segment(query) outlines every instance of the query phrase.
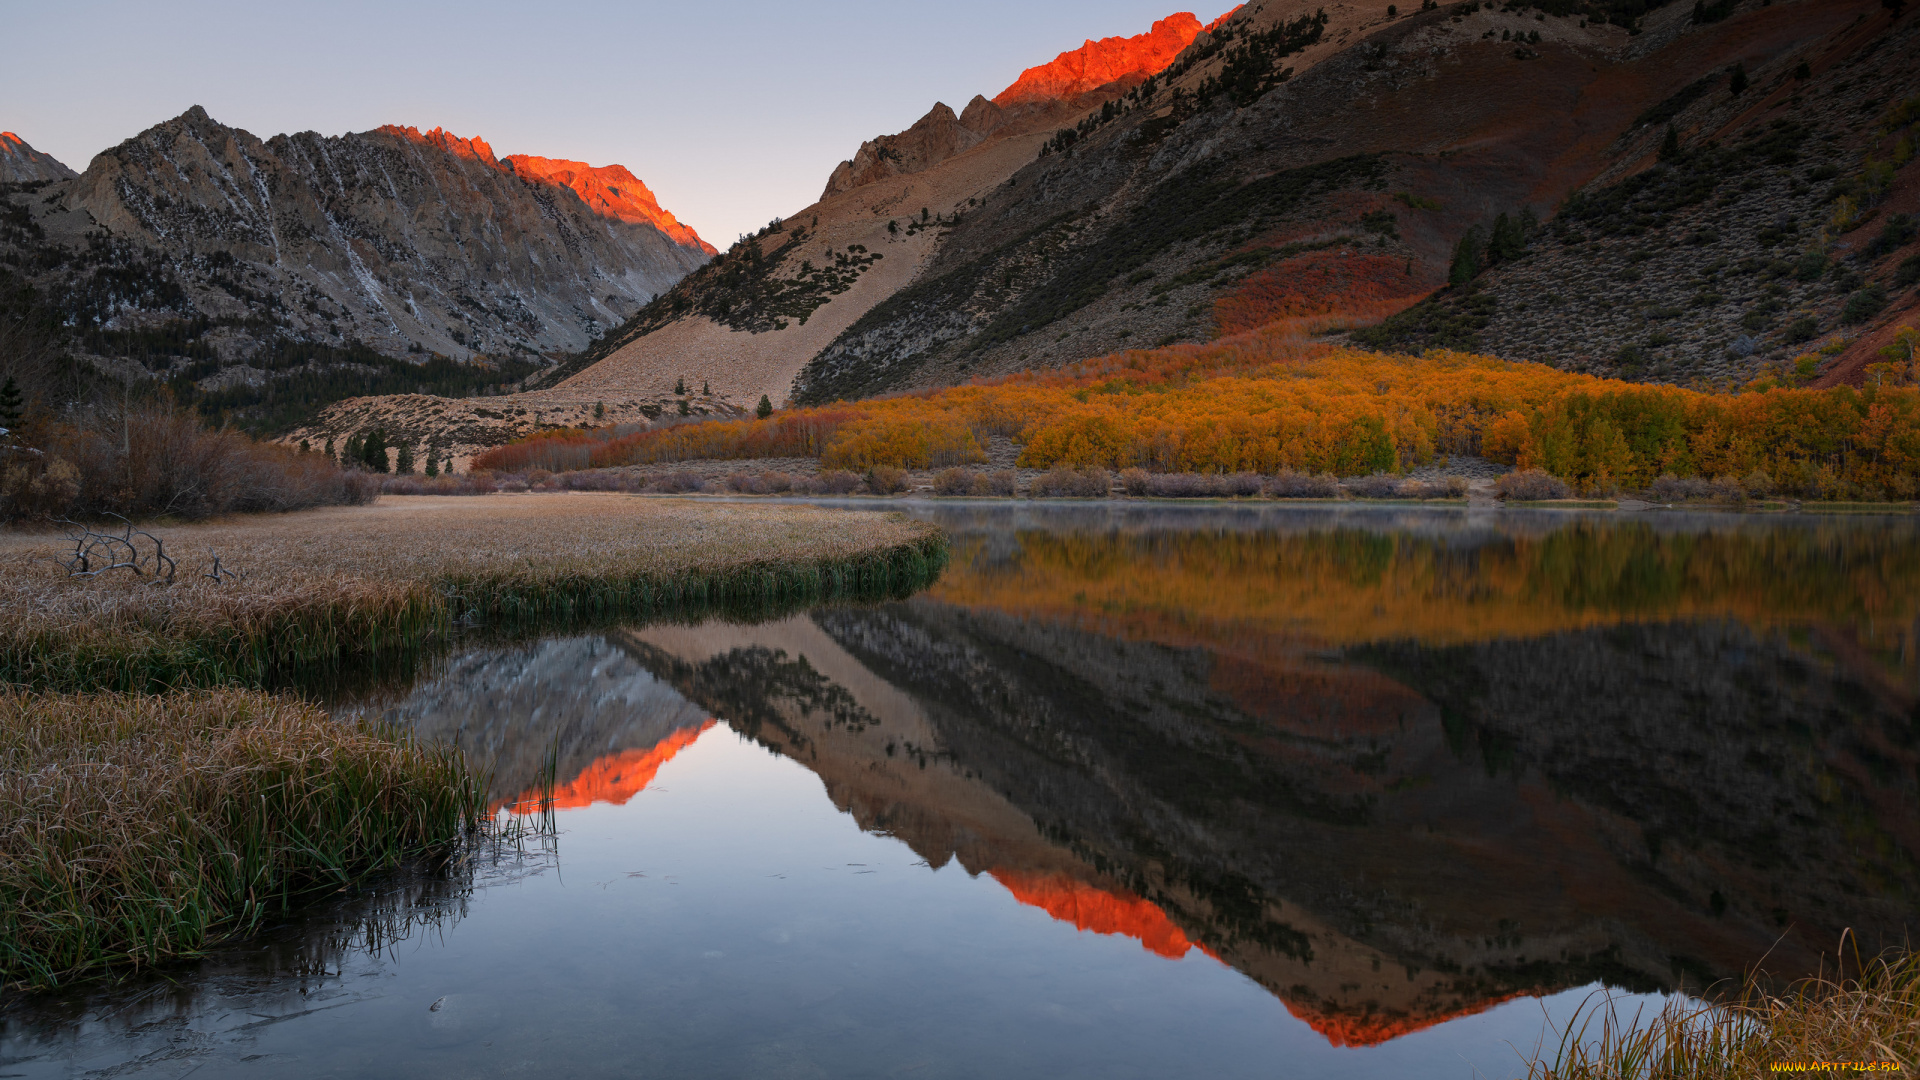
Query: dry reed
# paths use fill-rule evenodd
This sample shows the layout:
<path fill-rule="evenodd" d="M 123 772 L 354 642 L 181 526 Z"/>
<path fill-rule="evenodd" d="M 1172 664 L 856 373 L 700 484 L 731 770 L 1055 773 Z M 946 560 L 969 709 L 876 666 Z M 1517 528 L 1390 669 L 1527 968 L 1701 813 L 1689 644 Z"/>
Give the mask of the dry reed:
<path fill-rule="evenodd" d="M 930 582 L 946 561 L 946 542 L 935 526 L 901 517 L 803 506 L 744 506 L 578 493 L 552 496 L 385 497 L 373 508 L 319 510 L 161 530 L 182 568 L 176 583 L 161 586 L 129 573 L 72 579 L 53 561 L 62 548 L 56 536 L 0 536 L 0 659 L 0 681 L 64 690 L 157 690 L 186 685 L 250 684 L 421 647 L 459 624 L 490 624 L 741 611 L 828 598 L 895 595 Z M 216 582 L 203 575 L 215 554 L 242 579 Z"/>
<path fill-rule="evenodd" d="M 1552 1059 L 1537 1055 L 1527 1063 L 1529 1080 L 1745 1080 L 1771 1074 L 1905 1072 L 1920 1064 L 1920 962 L 1908 950 L 1897 950 L 1858 965 L 1857 976 L 1810 977 L 1775 995 L 1751 979 L 1738 1000 L 1723 1005 L 1675 999 L 1649 1019 L 1622 1015 L 1610 996 L 1589 1002 L 1563 1029 Z"/>
<path fill-rule="evenodd" d="M 0 984 L 51 986 L 110 967 L 141 966 L 194 951 L 248 928 L 301 893 L 346 882 L 354 875 L 448 847 L 485 819 L 484 787 L 452 748 L 420 746 L 391 731 L 336 721 L 313 706 L 256 691 L 223 689 L 161 695 L 12 693 L 0 697 Z"/>

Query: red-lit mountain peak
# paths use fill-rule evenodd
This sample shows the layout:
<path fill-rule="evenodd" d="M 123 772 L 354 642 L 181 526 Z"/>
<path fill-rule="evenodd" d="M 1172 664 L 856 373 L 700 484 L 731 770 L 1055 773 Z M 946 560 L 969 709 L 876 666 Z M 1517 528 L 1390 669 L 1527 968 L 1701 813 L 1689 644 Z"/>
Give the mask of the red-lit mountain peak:
<path fill-rule="evenodd" d="M 570 187 L 596 212 L 622 221 L 650 224 L 681 245 L 696 247 L 711 255 L 717 252 L 689 227 L 677 221 L 674 215 L 660 206 L 650 189 L 621 164 L 595 167 L 583 162 L 524 155 L 512 155 L 506 159 L 520 175 Z"/>
<path fill-rule="evenodd" d="M 436 146 L 456 155 L 475 159 L 492 165 L 497 162 L 491 147 L 484 139 L 477 137 L 466 139 L 438 127 L 424 133 L 411 126 L 383 125 L 377 131 L 412 141 L 425 143 Z"/>
<path fill-rule="evenodd" d="M 1154 23 L 1148 32 L 1130 37 L 1108 37 L 1098 41 L 1088 40 L 1079 49 L 1062 53 L 1049 63 L 1025 70 L 1019 78 L 992 100 L 1001 107 L 1023 103 L 1066 99 L 1126 78 L 1144 79 L 1161 71 L 1206 28 L 1192 12 L 1178 12 Z"/>

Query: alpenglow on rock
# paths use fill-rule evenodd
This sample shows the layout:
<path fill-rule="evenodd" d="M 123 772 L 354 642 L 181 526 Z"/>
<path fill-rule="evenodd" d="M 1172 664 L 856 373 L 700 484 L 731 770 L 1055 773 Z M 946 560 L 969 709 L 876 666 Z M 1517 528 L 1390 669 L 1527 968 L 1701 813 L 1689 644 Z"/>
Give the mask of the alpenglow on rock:
<path fill-rule="evenodd" d="M 36 150 L 13 132 L 0 132 L 0 182 L 17 183 L 69 179 L 77 175 L 68 167 L 51 156 Z"/>
<path fill-rule="evenodd" d="M 267 317 L 281 333 L 332 344 L 357 339 L 387 355 L 428 352 L 455 357 L 579 350 L 705 261 L 712 249 L 663 210 L 661 222 L 591 206 L 568 181 L 497 159 L 485 141 L 396 125 L 332 138 L 309 132 L 262 139 L 221 124 L 198 106 L 99 155 L 64 192 L 64 203 L 121 239 L 132 239 L 172 255 L 195 312 L 212 318 Z"/>

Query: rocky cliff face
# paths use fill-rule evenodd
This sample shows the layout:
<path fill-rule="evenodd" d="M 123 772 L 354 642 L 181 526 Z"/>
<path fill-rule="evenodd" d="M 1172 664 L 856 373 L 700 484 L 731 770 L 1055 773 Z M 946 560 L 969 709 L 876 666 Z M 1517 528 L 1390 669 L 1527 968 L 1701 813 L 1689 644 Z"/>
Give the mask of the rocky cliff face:
<path fill-rule="evenodd" d="M 264 141 L 216 122 L 198 107 L 99 155 L 61 200 L 107 231 L 169 252 L 182 269 L 196 309 L 214 317 L 268 314 L 294 335 L 341 341 L 356 339 L 391 355 L 421 350 L 455 356 L 578 350 L 703 261 L 705 249 L 679 244 L 651 224 L 602 215 L 561 182 L 521 176 L 482 140 L 395 126 L 333 138 L 305 132 Z M 216 264 L 238 280 L 239 290 L 222 290 L 212 279 Z"/>
<path fill-rule="evenodd" d="M 1067 99 L 1129 78 L 1142 79 L 1161 71 L 1203 31 L 1203 26 L 1191 12 L 1181 12 L 1155 22 L 1148 32 L 1130 37 L 1108 37 L 1098 41 L 1088 40 L 1078 49 L 1062 53 L 1048 63 L 1026 69 L 1017 80 L 993 99 L 994 104 L 1004 107 L 1027 103 Z"/>
<path fill-rule="evenodd" d="M 661 207 L 651 190 L 625 167 L 618 164 L 596 168 L 583 162 L 513 154 L 505 159 L 521 176 L 560 184 L 571 189 L 600 215 L 625 222 L 649 224 L 681 246 L 716 255 L 716 250 L 670 212 Z"/>
<path fill-rule="evenodd" d="M 483 140 L 395 126 L 332 138 L 309 132 L 263 139 L 219 123 L 197 107 L 98 155 L 84 173 L 39 191 L 8 194 L 7 258 L 75 333 L 79 348 L 132 375 L 168 379 L 179 392 L 273 428 L 292 421 L 290 401 L 307 410 L 354 393 L 469 389 L 516 380 L 547 365 L 551 356 L 582 349 L 705 261 L 713 250 L 666 211 L 627 169 L 535 158 L 502 161 Z"/>
<path fill-rule="evenodd" d="M 1204 31 L 1193 14 L 1184 11 L 1155 22 L 1148 32 L 1130 37 L 1109 37 L 1058 55 L 1052 62 L 1026 69 L 1017 81 L 990 100 L 977 94 L 958 117 L 942 102 L 906 131 L 864 142 L 854 158 L 840 164 L 831 176 L 821 199 L 894 176 L 919 172 L 967 150 L 994 135 L 1038 130 L 1102 104 L 1163 69 Z"/>
<path fill-rule="evenodd" d="M 0 183 L 29 183 L 39 181 L 70 179 L 76 175 L 72 170 L 49 155 L 36 150 L 12 132 L 0 132 Z"/>

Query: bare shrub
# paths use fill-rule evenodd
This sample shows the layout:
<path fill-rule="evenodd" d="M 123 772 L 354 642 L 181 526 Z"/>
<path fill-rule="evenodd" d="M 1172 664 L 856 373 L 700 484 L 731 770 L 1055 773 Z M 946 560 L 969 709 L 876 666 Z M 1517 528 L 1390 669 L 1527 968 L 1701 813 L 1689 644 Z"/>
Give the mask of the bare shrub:
<path fill-rule="evenodd" d="M 1402 479 L 1392 474 L 1384 473 L 1376 473 L 1369 476 L 1352 478 L 1345 485 L 1348 491 L 1357 497 L 1369 499 L 1380 499 L 1401 497 Z"/>
<path fill-rule="evenodd" d="M 1757 498 L 1763 498 L 1773 493 L 1775 486 L 1771 476 L 1763 469 L 1756 469 L 1741 482 L 1749 496 Z"/>
<path fill-rule="evenodd" d="M 378 481 L 349 474 L 322 455 L 256 441 L 234 430 L 206 430 L 192 414 L 165 404 L 137 403 L 116 408 L 92 408 L 75 423 L 54 423 L 43 417 L 22 427 L 0 454 L 0 520 L 41 519 L 118 514 L 134 518 L 166 516 L 194 519 L 232 512 L 288 511 L 322 505 L 363 504 L 378 496 Z"/>
<path fill-rule="evenodd" d="M 415 475 L 383 477 L 357 472 L 350 475 L 378 485 L 382 493 L 398 495 L 423 495 L 464 496 L 490 494 L 499 489 L 494 474 L 482 471 L 456 476 L 445 476 L 426 478 Z M 570 478 L 577 474 L 561 474 Z M 596 488 L 583 488 L 583 490 L 601 490 Z"/>
<path fill-rule="evenodd" d="M 1106 470 L 1098 468 L 1081 471 L 1058 467 L 1034 479 L 1029 488 L 1030 498 L 1104 498 L 1109 494 L 1111 485 L 1109 475 Z"/>
<path fill-rule="evenodd" d="M 849 494 L 859 489 L 862 480 L 857 474 L 844 470 L 827 470 L 818 476 L 819 493 L 838 495 Z"/>
<path fill-rule="evenodd" d="M 934 476 L 932 486 L 934 494 L 941 496 L 968 496 L 976 493 L 976 489 L 981 479 L 970 469 L 955 467 L 944 469 Z"/>
<path fill-rule="evenodd" d="M 890 466 L 878 465 L 869 469 L 865 481 L 869 492 L 878 495 L 893 495 L 904 491 L 911 485 L 906 470 Z"/>
<path fill-rule="evenodd" d="M 1217 478 L 1194 473 L 1167 473 L 1150 476 L 1147 487 L 1148 494 L 1155 497 L 1170 498 L 1203 498 L 1218 494 Z"/>
<path fill-rule="evenodd" d="M 775 471 L 761 474 L 761 481 L 768 493 L 773 494 L 779 494 L 788 492 L 794 487 L 794 479 L 789 473 Z"/>
<path fill-rule="evenodd" d="M 980 475 L 976 480 L 975 493 L 979 495 L 1012 497 L 1017 494 L 1018 476 L 1013 470 L 1005 469 Z"/>
<path fill-rule="evenodd" d="M 1262 493 L 1264 486 L 1262 478 L 1257 474 L 1249 472 L 1238 472 L 1222 478 L 1221 486 L 1223 494 L 1233 497 L 1255 497 Z"/>
<path fill-rule="evenodd" d="M 1572 495 L 1571 489 L 1561 480 L 1541 470 L 1529 469 L 1507 473 L 1499 477 L 1495 484 L 1496 495 L 1500 498 L 1513 501 L 1534 501 L 1564 499 Z"/>
<path fill-rule="evenodd" d="M 560 473 L 555 476 L 553 484 L 563 490 L 582 491 L 614 491 L 637 492 L 646 488 L 646 477 L 609 469 Z"/>
<path fill-rule="evenodd" d="M 1465 476 L 1452 475 L 1445 478 L 1444 486 L 1446 497 L 1461 498 L 1468 496 L 1470 489 L 1470 482 Z"/>
<path fill-rule="evenodd" d="M 1340 493 L 1339 483 L 1332 475 L 1324 473 L 1315 475 L 1283 469 L 1267 485 L 1267 492 L 1277 498 L 1337 498 Z"/>
<path fill-rule="evenodd" d="M 705 490 L 705 483 L 701 477 L 693 472 L 677 470 L 654 477 L 648 486 L 650 491 L 672 494 L 701 492 Z"/>
<path fill-rule="evenodd" d="M 1143 468 L 1133 467 L 1122 470 L 1118 475 L 1119 484 L 1126 495 L 1134 497 L 1141 497 L 1148 494 L 1152 476 Z"/>

